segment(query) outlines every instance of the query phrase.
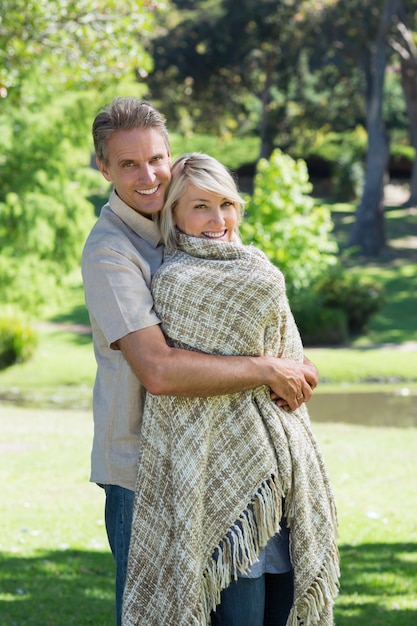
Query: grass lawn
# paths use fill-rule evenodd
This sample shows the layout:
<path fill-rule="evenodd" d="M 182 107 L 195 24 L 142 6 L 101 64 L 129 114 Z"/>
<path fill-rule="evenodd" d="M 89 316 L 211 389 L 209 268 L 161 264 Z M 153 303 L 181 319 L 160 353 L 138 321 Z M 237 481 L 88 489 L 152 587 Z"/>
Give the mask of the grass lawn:
<path fill-rule="evenodd" d="M 103 495 L 98 487 L 88 483 L 89 458 L 92 430 L 90 411 L 24 409 L 12 406 L 2 406 L 0 417 L 0 478 L 2 485 L 2 497 L 0 501 L 0 622 L 2 626 L 85 626 L 112 626 L 114 622 L 113 603 L 113 562 L 108 550 L 103 521 Z M 417 619 L 417 497 L 415 486 L 415 470 L 417 443 L 417 429 L 376 428 L 354 425 L 316 423 L 314 427 L 326 458 L 338 502 L 342 572 L 341 592 L 336 604 L 337 626 L 363 625 L 370 626 L 415 626 Z"/>
<path fill-rule="evenodd" d="M 103 520 L 103 494 L 98 486 L 88 483 L 89 455 L 92 433 L 92 420 L 89 412 L 44 410 L 32 410 L 3 406 L 1 410 L 0 461 L 0 474 L 3 486 L 0 507 L 0 622 L 2 626 L 54 626 L 109 625 L 113 623 L 113 562 L 108 550 Z"/>

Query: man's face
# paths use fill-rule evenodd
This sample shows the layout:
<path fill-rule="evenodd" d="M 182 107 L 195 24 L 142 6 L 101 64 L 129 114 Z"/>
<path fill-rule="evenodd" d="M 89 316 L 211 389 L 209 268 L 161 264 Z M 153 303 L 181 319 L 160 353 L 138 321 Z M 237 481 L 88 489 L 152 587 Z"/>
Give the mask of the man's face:
<path fill-rule="evenodd" d="M 135 128 L 128 130 L 117 130 L 110 138 L 107 145 L 108 155 L 107 164 L 97 161 L 98 166 L 106 180 L 113 183 L 117 195 L 131 208 L 142 215 L 149 218 L 155 213 L 162 209 L 165 193 L 171 177 L 170 166 L 170 154 L 162 136 L 156 129 Z"/>

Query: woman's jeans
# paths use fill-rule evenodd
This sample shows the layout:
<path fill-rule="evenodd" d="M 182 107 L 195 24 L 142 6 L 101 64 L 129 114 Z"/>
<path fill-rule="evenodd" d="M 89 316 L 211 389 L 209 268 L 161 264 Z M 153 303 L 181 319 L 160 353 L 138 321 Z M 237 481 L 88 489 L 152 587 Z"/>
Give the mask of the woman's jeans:
<path fill-rule="evenodd" d="M 258 578 L 239 578 L 231 583 L 221 594 L 221 602 L 211 620 L 211 626 L 285 626 L 293 603 L 294 592 L 293 583 L 293 571 L 282 574 L 265 574 Z"/>
<path fill-rule="evenodd" d="M 127 564 L 130 540 L 133 508 L 134 492 L 125 488 L 113 485 L 104 485 L 106 495 L 105 514 L 105 521 L 107 534 L 111 550 L 116 563 L 116 618 L 117 626 L 121 626 L 122 601 L 127 569 Z"/>

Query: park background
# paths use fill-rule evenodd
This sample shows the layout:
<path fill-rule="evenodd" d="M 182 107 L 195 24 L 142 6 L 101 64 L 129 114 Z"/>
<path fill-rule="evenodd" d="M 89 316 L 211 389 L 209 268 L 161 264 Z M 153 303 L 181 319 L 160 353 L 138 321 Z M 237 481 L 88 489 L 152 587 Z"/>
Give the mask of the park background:
<path fill-rule="evenodd" d="M 90 126 L 97 109 L 117 94 L 150 98 L 167 117 L 174 156 L 189 150 L 207 151 L 233 169 L 248 200 L 242 237 L 257 244 L 285 271 L 290 299 L 310 357 L 320 369 L 321 383 L 310 404 L 313 426 L 323 448 L 336 493 L 340 519 L 341 589 L 335 610 L 337 624 L 414 626 L 417 621 L 417 495 L 415 490 L 417 435 L 417 327 L 416 323 L 417 193 L 417 1 L 256 0 L 209 0 L 168 2 L 155 0 L 93 1 L 3 0 L 0 11 L 0 474 L 3 483 L 0 504 L 0 626 L 113 624 L 113 566 L 103 527 L 103 494 L 88 479 L 92 430 L 91 395 L 95 366 L 79 271 L 82 244 L 110 190 L 93 165 Z"/>

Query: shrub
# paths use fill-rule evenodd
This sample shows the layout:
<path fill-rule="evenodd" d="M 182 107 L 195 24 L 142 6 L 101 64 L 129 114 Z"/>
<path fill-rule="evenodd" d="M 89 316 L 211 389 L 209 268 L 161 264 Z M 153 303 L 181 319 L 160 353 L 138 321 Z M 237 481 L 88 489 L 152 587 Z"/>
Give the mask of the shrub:
<path fill-rule="evenodd" d="M 38 343 L 38 337 L 34 330 L 29 326 L 11 318 L 0 318 L 0 370 L 19 362 L 23 362 L 29 359 L 33 355 Z"/>
<path fill-rule="evenodd" d="M 263 250 L 268 257 L 285 275 L 288 291 L 291 296 L 308 288 L 333 265 L 337 263 L 337 244 L 330 234 L 333 227 L 330 211 L 326 207 L 315 206 L 313 198 L 309 195 L 312 189 L 305 162 L 301 160 L 296 161 L 279 150 L 275 150 L 269 160 L 261 159 L 258 163 L 254 184 L 254 192 L 247 205 L 247 215 L 240 229 L 244 243 L 253 243 Z"/>
<path fill-rule="evenodd" d="M 331 268 L 328 274 L 322 277 L 308 290 L 297 293 L 291 299 L 291 307 L 305 345 L 338 345 L 346 343 L 349 339 L 364 330 L 370 317 L 382 308 L 385 303 L 385 297 L 383 288 L 371 279 L 346 270 L 339 264 Z"/>
<path fill-rule="evenodd" d="M 333 224 L 330 212 L 325 207 L 316 206 L 310 194 L 311 187 L 305 162 L 301 160 L 296 161 L 276 149 L 269 161 L 262 159 L 258 164 L 254 185 L 254 192 L 247 205 L 247 215 L 241 227 L 242 238 L 247 243 L 253 243 L 260 247 L 274 264 L 279 267 L 285 276 L 290 303 L 305 345 L 338 345 L 348 341 L 350 334 L 362 329 L 371 314 L 380 308 L 382 301 L 381 291 L 369 281 L 345 272 L 337 257 L 337 246 L 331 235 Z"/>
<path fill-rule="evenodd" d="M 334 268 L 329 274 L 321 279 L 317 286 L 320 295 L 324 306 L 331 309 L 338 309 L 342 310 L 346 313 L 349 333 L 353 335 L 363 331 L 370 317 L 381 309 L 385 303 L 385 293 L 383 287 L 370 278 L 351 271 L 347 272 L 340 266 Z"/>
<path fill-rule="evenodd" d="M 340 309 L 334 308 L 326 308 L 320 294 L 308 291 L 295 297 L 291 303 L 293 313 L 302 338 L 304 346 L 320 346 L 325 345 L 329 346 L 345 344 L 349 338 L 348 322 L 346 312 Z"/>
<path fill-rule="evenodd" d="M 318 310 L 314 319 L 302 320 L 300 331 L 304 345 L 307 346 L 332 346 L 345 344 L 349 338 L 349 334 L 347 328 L 347 321 L 345 312 L 338 309 L 329 309 L 323 308 Z"/>

